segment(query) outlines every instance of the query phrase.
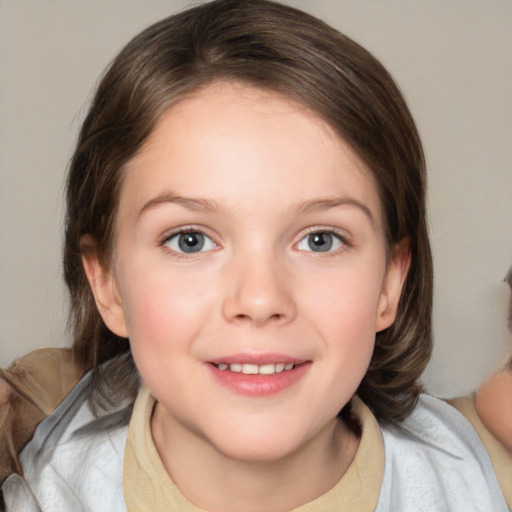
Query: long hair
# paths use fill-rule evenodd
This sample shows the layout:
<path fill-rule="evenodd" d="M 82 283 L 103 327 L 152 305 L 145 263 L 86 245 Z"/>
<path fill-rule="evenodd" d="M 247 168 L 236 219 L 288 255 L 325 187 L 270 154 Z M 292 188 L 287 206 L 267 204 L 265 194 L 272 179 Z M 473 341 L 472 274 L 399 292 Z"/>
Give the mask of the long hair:
<path fill-rule="evenodd" d="M 425 161 L 419 135 L 405 101 L 396 84 L 378 60 L 356 43 L 318 19 L 293 8 L 265 0 L 216 0 L 195 7 L 156 23 L 134 38 L 113 61 L 101 81 L 81 130 L 69 171 L 67 186 L 67 209 L 64 255 L 64 273 L 71 300 L 70 324 L 73 328 L 75 357 L 85 371 L 110 360 L 107 396 L 113 389 L 135 391 L 126 384 L 136 376 L 127 341 L 108 331 L 97 310 L 81 262 L 80 239 L 88 233 L 96 241 L 99 260 L 106 268 L 110 265 L 117 207 L 125 166 L 141 147 L 167 109 L 198 89 L 216 80 L 235 81 L 277 92 L 302 104 L 325 120 L 352 148 L 371 171 L 379 193 L 384 213 L 385 234 L 389 255 L 400 242 L 407 241 L 412 259 L 394 325 L 377 334 L 373 359 L 357 393 L 380 420 L 400 421 L 414 409 L 421 387 L 417 381 L 429 359 L 431 350 L 432 266 L 425 211 Z"/>

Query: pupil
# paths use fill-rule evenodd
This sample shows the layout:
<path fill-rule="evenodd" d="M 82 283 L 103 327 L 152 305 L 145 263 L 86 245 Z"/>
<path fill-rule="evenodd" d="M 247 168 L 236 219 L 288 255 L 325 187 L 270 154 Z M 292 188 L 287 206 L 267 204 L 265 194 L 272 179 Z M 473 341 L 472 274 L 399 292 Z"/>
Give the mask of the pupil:
<path fill-rule="evenodd" d="M 185 233 L 180 236 L 179 240 L 179 244 L 180 248 L 183 252 L 191 253 L 200 251 L 204 244 L 204 236 L 200 233 Z"/>
<path fill-rule="evenodd" d="M 309 245 L 312 250 L 318 252 L 325 252 L 330 250 L 332 246 L 333 242 L 332 237 L 329 233 L 314 233 L 309 236 Z"/>

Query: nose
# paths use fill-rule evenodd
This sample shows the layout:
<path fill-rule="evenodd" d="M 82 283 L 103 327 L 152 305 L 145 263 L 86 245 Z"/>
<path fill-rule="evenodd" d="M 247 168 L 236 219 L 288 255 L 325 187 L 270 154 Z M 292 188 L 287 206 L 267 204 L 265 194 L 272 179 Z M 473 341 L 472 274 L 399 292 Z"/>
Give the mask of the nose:
<path fill-rule="evenodd" d="M 284 269 L 278 265 L 277 261 L 270 256 L 265 258 L 257 257 L 245 257 L 235 266 L 229 269 L 228 290 L 223 303 L 223 314 L 225 319 L 230 322 L 251 324 L 258 327 L 269 324 L 278 325 L 285 325 L 294 319 L 296 315 L 296 305 L 292 296 L 290 279 Z"/>

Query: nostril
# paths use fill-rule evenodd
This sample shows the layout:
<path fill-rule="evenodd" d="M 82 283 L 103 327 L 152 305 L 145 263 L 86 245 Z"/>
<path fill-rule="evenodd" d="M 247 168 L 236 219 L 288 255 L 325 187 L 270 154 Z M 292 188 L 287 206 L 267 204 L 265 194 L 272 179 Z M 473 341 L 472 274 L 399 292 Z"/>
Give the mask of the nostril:
<path fill-rule="evenodd" d="M 254 322 L 259 324 L 269 322 L 278 322 L 285 318 L 285 315 L 278 313 L 272 314 L 267 316 L 263 315 L 260 316 L 241 313 L 234 315 L 233 320 L 237 322 L 248 322 L 246 321 Z"/>

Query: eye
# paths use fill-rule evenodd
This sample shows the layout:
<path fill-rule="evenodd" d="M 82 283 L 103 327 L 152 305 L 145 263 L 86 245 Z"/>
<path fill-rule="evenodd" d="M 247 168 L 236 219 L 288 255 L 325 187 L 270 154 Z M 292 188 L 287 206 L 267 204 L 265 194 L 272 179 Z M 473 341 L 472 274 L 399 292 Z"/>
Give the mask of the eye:
<path fill-rule="evenodd" d="M 184 231 L 173 234 L 165 239 L 162 245 L 166 246 L 172 250 L 179 253 L 186 253 L 188 254 L 209 251 L 213 249 L 217 246 L 213 240 L 203 233 L 199 231 Z"/>
<path fill-rule="evenodd" d="M 341 248 L 345 245 L 344 240 L 338 235 L 333 232 L 327 231 L 319 231 L 310 233 L 300 240 L 296 248 L 303 251 L 322 252 L 331 252 Z"/>

